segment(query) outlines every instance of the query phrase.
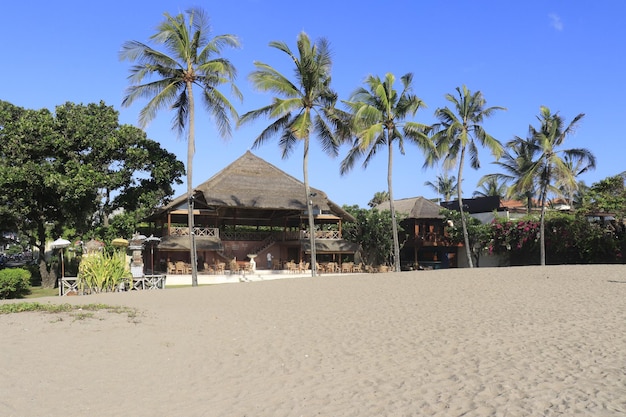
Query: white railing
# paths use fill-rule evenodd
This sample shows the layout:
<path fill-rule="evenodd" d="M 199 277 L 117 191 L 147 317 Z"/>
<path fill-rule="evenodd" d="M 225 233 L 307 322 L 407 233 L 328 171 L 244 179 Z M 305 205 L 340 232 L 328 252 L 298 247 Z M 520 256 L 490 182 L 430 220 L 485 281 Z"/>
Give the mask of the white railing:
<path fill-rule="evenodd" d="M 318 239 L 332 239 L 336 240 L 341 239 L 341 232 L 336 230 L 333 230 L 329 231 L 316 231 L 315 234 L 315 238 Z M 308 230 L 304 230 L 300 232 L 300 238 L 303 239 L 308 239 L 310 238 L 310 234 Z"/>
<path fill-rule="evenodd" d="M 214 237 L 219 238 L 219 228 L 212 228 L 194 227 L 194 233 L 196 236 L 209 237 Z M 189 236 L 189 227 L 170 227 L 169 232 L 169 236 Z"/>

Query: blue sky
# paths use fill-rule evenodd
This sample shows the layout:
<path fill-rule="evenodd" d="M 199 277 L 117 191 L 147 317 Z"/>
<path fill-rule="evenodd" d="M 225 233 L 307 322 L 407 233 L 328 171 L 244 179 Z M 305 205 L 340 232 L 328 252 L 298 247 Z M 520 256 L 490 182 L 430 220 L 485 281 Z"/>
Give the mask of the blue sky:
<path fill-rule="evenodd" d="M 237 84 L 244 94 L 244 101 L 235 103 L 240 114 L 270 103 L 271 95 L 253 91 L 247 77 L 257 59 L 291 74 L 287 55 L 267 46 L 271 40 L 285 41 L 293 50 L 298 32 L 305 31 L 314 39 L 325 36 L 330 42 L 333 53 L 333 86 L 344 100 L 369 75 L 414 73 L 414 92 L 429 106 L 416 114 L 415 121 L 429 124 L 434 122 L 434 109 L 447 105 L 444 95 L 465 84 L 471 90 L 481 90 L 489 105 L 508 108 L 485 122 L 485 129 L 503 143 L 516 136 L 525 137 L 529 124 L 535 125 L 541 104 L 561 113 L 568 122 L 579 113 L 587 114 L 575 135 L 567 140 L 566 147 L 587 147 L 597 156 L 597 169 L 581 177 L 588 185 L 626 170 L 622 121 L 626 120 L 626 23 L 626 2 L 619 0 L 592 2 L 579 0 L 547 1 L 445 1 L 390 0 L 385 2 L 362 0 L 300 2 L 277 0 L 242 0 L 198 3 L 169 0 L 91 2 L 86 1 L 39 1 L 4 3 L 0 34 L 3 62 L 0 66 L 0 99 L 29 109 L 50 108 L 68 101 L 83 104 L 102 101 L 120 111 L 120 122 L 137 125 L 141 101 L 128 108 L 120 107 L 131 63 L 118 61 L 120 46 L 127 40 L 147 41 L 166 12 L 175 14 L 199 3 L 210 15 L 214 34 L 230 33 L 239 36 L 243 48 L 225 52 L 239 70 Z M 357 204 L 364 208 L 375 192 L 386 190 L 387 156 L 382 154 L 364 171 L 359 164 L 347 175 L 339 176 L 339 163 L 348 150 L 345 146 L 336 160 L 325 156 L 314 138 L 309 170 L 311 186 L 324 190 L 337 204 Z M 267 123 L 266 119 L 236 130 L 229 140 L 220 139 L 209 117 L 199 114 L 196 127 L 197 152 L 194 161 L 194 186 L 209 178 L 244 153 Z M 437 169 L 422 170 L 423 154 L 410 144 L 405 155 L 394 152 L 394 198 L 437 195 L 423 184 L 442 172 Z M 149 136 L 186 163 L 186 142 L 170 130 L 171 112 L 163 112 L 145 129 Z M 252 152 L 297 178 L 302 180 L 302 146 L 287 160 L 282 160 L 276 140 Z M 488 150 L 480 149 L 481 170 L 464 169 L 464 197 L 470 197 L 482 175 L 498 171 Z M 177 187 L 177 195 L 184 193 L 185 184 Z"/>

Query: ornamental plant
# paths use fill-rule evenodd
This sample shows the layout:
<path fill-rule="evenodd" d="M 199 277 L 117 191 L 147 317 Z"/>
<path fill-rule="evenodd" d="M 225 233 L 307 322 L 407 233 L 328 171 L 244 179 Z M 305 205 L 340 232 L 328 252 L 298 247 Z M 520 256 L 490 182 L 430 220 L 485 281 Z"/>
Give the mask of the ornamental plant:
<path fill-rule="evenodd" d="M 491 241 L 488 247 L 490 254 L 499 254 L 511 251 L 517 251 L 532 252 L 538 248 L 539 237 L 539 221 L 531 219 L 521 219 L 512 221 L 504 219 L 495 219 L 492 224 L 492 236 Z"/>
<path fill-rule="evenodd" d="M 7 268 L 0 271 L 0 299 L 19 298 L 28 293 L 31 275 L 29 271 L 21 268 Z"/>
<path fill-rule="evenodd" d="M 113 291 L 126 279 L 132 278 L 130 272 L 125 267 L 125 259 L 118 253 L 109 254 L 103 251 L 83 256 L 79 269 L 78 278 L 81 291 L 88 289 L 93 292 Z"/>

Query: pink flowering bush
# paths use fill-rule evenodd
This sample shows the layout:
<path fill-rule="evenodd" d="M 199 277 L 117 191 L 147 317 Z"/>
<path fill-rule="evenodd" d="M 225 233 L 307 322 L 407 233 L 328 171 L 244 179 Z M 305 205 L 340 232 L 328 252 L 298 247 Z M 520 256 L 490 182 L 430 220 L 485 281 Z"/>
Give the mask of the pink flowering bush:
<path fill-rule="evenodd" d="M 539 234 L 540 226 L 539 222 L 535 220 L 525 220 L 495 220 L 492 224 L 492 236 L 491 241 L 488 247 L 490 254 L 498 254 L 513 251 L 519 251 L 532 252 L 538 248 L 540 236 Z"/>

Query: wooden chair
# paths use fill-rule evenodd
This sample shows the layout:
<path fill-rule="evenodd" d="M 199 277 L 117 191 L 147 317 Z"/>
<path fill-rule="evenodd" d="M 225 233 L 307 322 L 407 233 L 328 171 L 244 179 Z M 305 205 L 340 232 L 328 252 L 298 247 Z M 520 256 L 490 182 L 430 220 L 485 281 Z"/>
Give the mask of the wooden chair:
<path fill-rule="evenodd" d="M 343 262 L 341 266 L 341 272 L 343 273 L 347 273 L 352 272 L 352 263 L 350 262 Z"/>
<path fill-rule="evenodd" d="M 362 263 L 358 263 L 360 264 L 353 265 L 352 270 L 353 273 L 361 273 L 363 272 L 362 267 Z"/>
<path fill-rule="evenodd" d="M 175 264 L 175 273 L 178 274 L 185 274 L 187 270 L 186 265 L 183 261 L 177 261 Z"/>
<path fill-rule="evenodd" d="M 239 272 L 239 266 L 236 260 L 234 259 L 230 261 L 229 265 L 230 275 L 235 274 Z"/>
<path fill-rule="evenodd" d="M 168 274 L 175 274 L 176 272 L 176 267 L 174 263 L 172 262 L 168 262 L 168 266 L 167 271 Z"/>
<path fill-rule="evenodd" d="M 272 259 L 272 269 L 275 270 L 280 270 L 281 268 L 281 263 L 279 259 Z"/>
<path fill-rule="evenodd" d="M 214 265 L 214 270 L 216 274 L 224 274 L 225 268 L 225 263 L 223 262 L 219 262 Z"/>

